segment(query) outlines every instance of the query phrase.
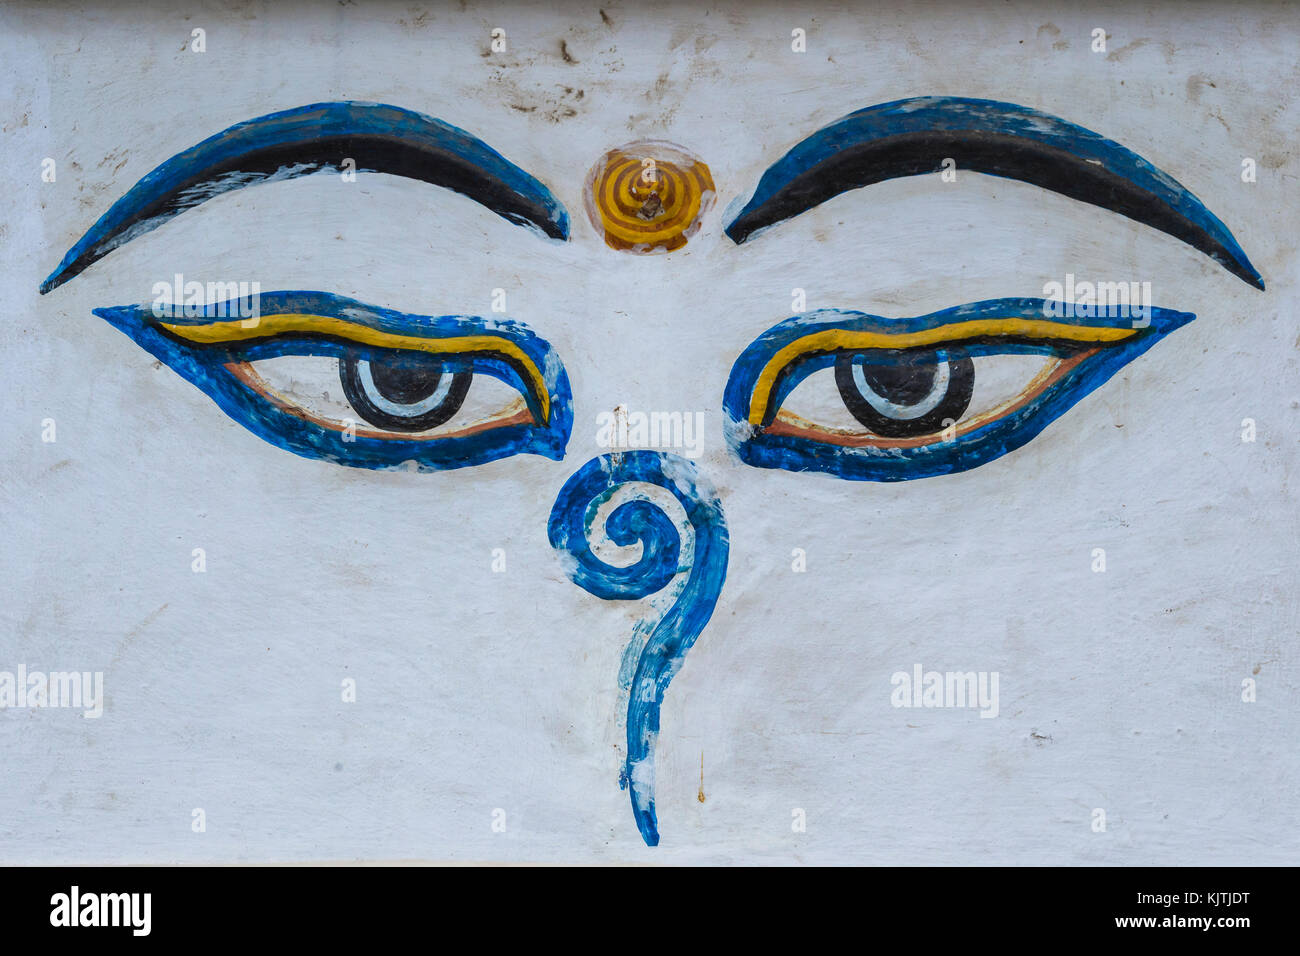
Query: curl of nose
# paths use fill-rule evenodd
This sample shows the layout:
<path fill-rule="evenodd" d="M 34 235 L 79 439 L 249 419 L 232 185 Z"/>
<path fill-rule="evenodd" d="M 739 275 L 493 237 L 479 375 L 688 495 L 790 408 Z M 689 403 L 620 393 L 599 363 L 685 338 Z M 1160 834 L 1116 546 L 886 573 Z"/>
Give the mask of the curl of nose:
<path fill-rule="evenodd" d="M 587 592 L 608 601 L 646 597 L 663 589 L 684 569 L 688 573 L 679 593 L 654 626 L 640 652 L 629 695 L 626 727 L 628 752 L 620 779 L 629 792 L 636 824 L 645 842 L 653 847 L 659 840 L 654 798 L 654 751 L 660 727 L 660 709 L 667 687 L 710 618 L 725 579 L 729 550 L 729 536 L 718 495 L 689 459 L 657 452 L 638 450 L 591 459 L 566 481 L 557 498 L 547 526 L 552 547 L 565 555 L 569 577 Z M 660 505 L 646 499 L 633 499 L 618 506 L 605 519 L 605 535 L 620 546 L 643 544 L 642 558 L 629 567 L 610 566 L 593 552 L 591 540 L 597 507 L 615 491 L 628 484 L 651 485 L 669 492 L 682 507 L 693 538 L 690 569 L 681 568 L 681 531 Z"/>

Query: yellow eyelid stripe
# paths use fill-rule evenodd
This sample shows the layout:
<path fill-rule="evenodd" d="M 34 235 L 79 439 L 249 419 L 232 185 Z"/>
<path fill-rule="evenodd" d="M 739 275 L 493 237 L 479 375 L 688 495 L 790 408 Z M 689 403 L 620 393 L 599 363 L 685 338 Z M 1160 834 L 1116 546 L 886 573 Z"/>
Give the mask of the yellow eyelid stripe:
<path fill-rule="evenodd" d="M 492 352 L 511 358 L 524 370 L 538 400 L 544 422 L 549 420 L 549 393 L 543 376 L 534 361 L 519 347 L 505 338 L 488 334 L 438 338 L 389 333 L 334 317 L 293 313 L 260 316 L 251 327 L 244 327 L 244 321 L 226 321 L 195 325 L 159 323 L 167 331 L 189 341 L 206 344 L 240 341 L 288 332 L 310 332 L 330 335 L 360 344 L 441 354 Z"/>
<path fill-rule="evenodd" d="M 910 333 L 887 333 L 833 329 L 812 333 L 795 340 L 778 351 L 764 367 L 757 380 L 751 397 L 749 421 L 753 425 L 761 425 L 765 417 L 772 390 L 781 371 L 805 354 L 851 350 L 907 348 L 947 344 L 984 336 L 1095 343 L 1113 343 L 1137 334 L 1138 329 L 1071 325 L 1034 319 L 1004 318 L 975 320 L 955 323 Z"/>

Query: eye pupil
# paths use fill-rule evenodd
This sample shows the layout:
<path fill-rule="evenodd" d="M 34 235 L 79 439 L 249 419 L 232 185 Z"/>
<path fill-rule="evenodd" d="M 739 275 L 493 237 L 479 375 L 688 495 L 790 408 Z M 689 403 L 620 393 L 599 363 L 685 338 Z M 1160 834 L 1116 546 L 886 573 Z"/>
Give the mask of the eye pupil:
<path fill-rule="evenodd" d="M 900 438 L 930 434 L 943 430 L 945 421 L 959 421 L 969 405 L 973 390 L 973 361 L 959 352 L 892 353 L 842 353 L 837 356 L 835 370 L 836 384 L 848 410 L 861 424 L 882 437 Z"/>
<path fill-rule="evenodd" d="M 372 362 L 370 366 L 372 380 L 376 391 L 386 399 L 399 404 L 414 404 L 431 395 L 436 391 L 442 377 L 442 371 L 440 367 L 429 369 L 396 364 Z"/>
<path fill-rule="evenodd" d="M 934 385 L 939 366 L 933 362 L 927 364 L 913 360 L 901 362 L 896 365 L 863 364 L 861 368 L 866 382 L 872 390 L 892 403 L 904 406 L 915 405 L 929 395 Z"/>
<path fill-rule="evenodd" d="M 464 402 L 472 377 L 471 372 L 447 372 L 437 357 L 415 353 L 394 352 L 370 359 L 351 356 L 340 359 L 340 378 L 346 398 L 358 415 L 372 425 L 394 431 L 419 432 L 436 427 L 451 419 Z"/>

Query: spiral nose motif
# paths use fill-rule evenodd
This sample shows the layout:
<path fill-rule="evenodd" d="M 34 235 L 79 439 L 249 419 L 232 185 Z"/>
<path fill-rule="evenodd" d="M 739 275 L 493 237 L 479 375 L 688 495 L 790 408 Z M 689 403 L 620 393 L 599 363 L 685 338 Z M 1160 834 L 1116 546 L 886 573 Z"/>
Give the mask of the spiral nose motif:
<path fill-rule="evenodd" d="M 620 781 L 628 788 L 636 824 L 647 846 L 660 842 L 655 805 L 655 749 L 660 728 L 660 709 L 669 684 L 712 615 L 725 578 L 729 552 L 729 534 L 717 494 L 687 458 L 643 449 L 593 458 L 567 480 L 555 501 L 547 527 L 552 546 L 565 555 L 569 577 L 585 590 L 603 600 L 637 600 L 664 590 L 684 570 L 687 576 L 671 605 L 654 625 L 639 654 L 629 693 L 626 725 L 627 755 Z M 608 564 L 593 551 L 592 542 L 599 507 L 623 486 L 652 485 L 670 492 L 684 510 L 686 523 L 681 530 L 658 503 L 636 498 L 617 506 L 606 518 L 604 529 L 609 540 L 622 547 L 641 545 L 641 557 L 626 567 Z M 688 525 L 693 537 L 689 568 L 682 568 L 683 552 L 681 533 Z"/>
<path fill-rule="evenodd" d="M 713 206 L 715 187 L 708 166 L 680 147 L 661 142 L 643 141 L 614 149 L 602 156 L 589 173 L 585 193 L 588 217 L 611 248 L 640 254 L 672 251 L 682 247 L 699 230 L 703 215 Z"/>

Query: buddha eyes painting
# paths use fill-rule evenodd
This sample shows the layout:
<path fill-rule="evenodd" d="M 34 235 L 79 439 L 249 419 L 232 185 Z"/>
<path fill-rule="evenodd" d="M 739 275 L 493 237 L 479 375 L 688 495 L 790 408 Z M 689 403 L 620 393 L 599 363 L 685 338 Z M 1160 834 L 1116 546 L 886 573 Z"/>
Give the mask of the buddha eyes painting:
<path fill-rule="evenodd" d="M 1295 795 L 1300 768 L 1280 743 L 1296 737 L 1297 342 L 1297 18 L 1264 4 L 1037 12 L 981 1 L 943 7 L 676 6 L 285 4 L 245 16 L 221 9 L 6 6 L 0 48 L 13 91 L 4 122 L 8 429 L 4 460 L 6 603 L 0 623 L 0 732 L 13 768 L 0 792 L 8 864 L 391 862 L 1166 866 L 1295 862 L 1293 804 L 1258 791 Z"/>

